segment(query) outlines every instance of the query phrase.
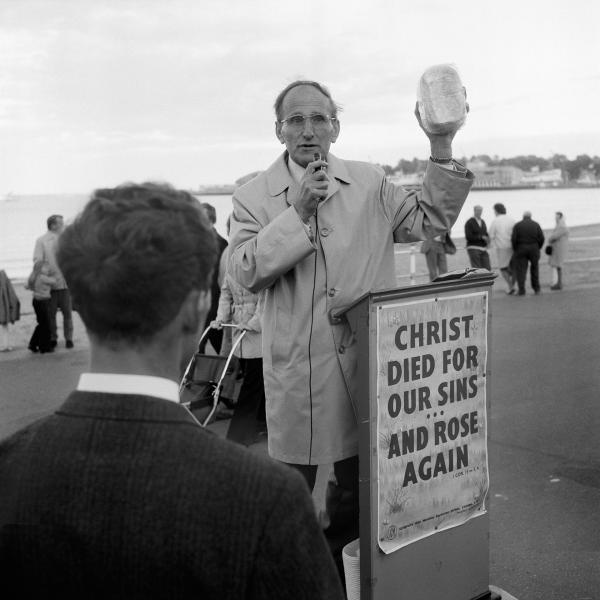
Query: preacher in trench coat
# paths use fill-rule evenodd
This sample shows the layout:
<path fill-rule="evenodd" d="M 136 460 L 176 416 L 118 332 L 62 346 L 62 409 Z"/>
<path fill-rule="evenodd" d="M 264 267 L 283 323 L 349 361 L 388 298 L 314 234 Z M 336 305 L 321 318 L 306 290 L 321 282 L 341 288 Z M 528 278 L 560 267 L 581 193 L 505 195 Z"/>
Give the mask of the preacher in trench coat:
<path fill-rule="evenodd" d="M 396 287 L 393 242 L 408 242 L 435 236 L 451 229 L 471 187 L 474 175 L 450 159 L 453 134 L 430 137 L 432 157 L 443 158 L 444 165 L 429 162 L 420 192 L 411 192 L 389 182 L 380 168 L 363 162 L 341 160 L 328 151 L 340 132 L 336 106 L 327 89 L 316 82 L 297 82 L 287 86 L 276 99 L 276 136 L 287 149 L 267 170 L 234 192 L 230 239 L 230 273 L 245 287 L 255 293 L 265 290 L 263 321 L 263 357 L 269 453 L 278 460 L 299 466 L 335 463 L 358 455 L 358 430 L 353 403 L 357 357 L 356 341 L 347 323 L 334 320 L 331 315 L 369 291 Z"/>

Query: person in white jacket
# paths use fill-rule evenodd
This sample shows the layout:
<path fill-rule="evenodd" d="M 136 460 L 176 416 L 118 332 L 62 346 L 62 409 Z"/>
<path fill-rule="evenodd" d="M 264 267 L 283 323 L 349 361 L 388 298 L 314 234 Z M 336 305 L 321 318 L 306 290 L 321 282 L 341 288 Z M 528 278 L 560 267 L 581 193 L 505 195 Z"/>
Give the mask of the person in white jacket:
<path fill-rule="evenodd" d="M 507 215 L 505 206 L 501 203 L 496 203 L 493 207 L 496 216 L 490 225 L 488 233 L 491 247 L 495 249 L 497 257 L 498 267 L 502 276 L 507 284 L 507 294 L 514 295 L 516 279 L 511 265 L 512 261 L 513 250 L 511 241 L 512 231 L 515 224 L 515 220 Z"/>
<path fill-rule="evenodd" d="M 233 342 L 241 332 L 246 332 L 233 352 L 240 360 L 244 379 L 227 433 L 226 438 L 249 447 L 259 436 L 266 433 L 265 400 L 262 357 L 262 335 L 260 315 L 260 295 L 252 293 L 243 287 L 228 274 L 226 267 L 229 249 L 225 249 L 221 263 L 225 267 L 221 275 L 221 289 L 216 319 L 210 325 L 221 330 L 223 323 L 232 324 L 236 326 L 232 336 Z M 221 353 L 228 353 L 231 346 L 225 335 Z M 229 218 L 226 227 L 229 229 Z"/>

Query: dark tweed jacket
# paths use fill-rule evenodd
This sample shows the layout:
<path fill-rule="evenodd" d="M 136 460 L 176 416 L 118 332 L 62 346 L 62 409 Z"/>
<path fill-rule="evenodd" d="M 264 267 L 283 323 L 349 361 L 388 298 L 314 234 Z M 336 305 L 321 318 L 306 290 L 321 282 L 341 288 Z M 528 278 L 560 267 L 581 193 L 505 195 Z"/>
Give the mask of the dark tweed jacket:
<path fill-rule="evenodd" d="M 316 518 L 304 479 L 292 470 L 221 439 L 198 426 L 186 410 L 173 402 L 142 396 L 73 392 L 58 411 L 0 442 L 0 580 L 4 590 L 14 589 L 19 598 L 140 598 L 149 599 L 342 598 L 340 582 Z"/>

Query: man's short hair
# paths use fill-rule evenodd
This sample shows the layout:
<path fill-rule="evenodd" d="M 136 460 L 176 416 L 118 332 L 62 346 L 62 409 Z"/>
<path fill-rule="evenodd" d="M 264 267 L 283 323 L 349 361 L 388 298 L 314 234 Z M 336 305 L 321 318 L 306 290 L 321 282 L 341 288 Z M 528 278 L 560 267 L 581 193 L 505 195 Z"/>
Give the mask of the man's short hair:
<path fill-rule="evenodd" d="M 506 209 L 503 203 L 497 203 L 493 205 L 494 210 L 499 214 L 506 214 Z"/>
<path fill-rule="evenodd" d="M 217 218 L 216 209 L 210 204 L 205 202 L 201 205 L 204 210 L 209 220 L 213 225 L 216 223 Z"/>
<path fill-rule="evenodd" d="M 63 215 L 53 214 L 47 218 L 47 227 L 49 231 L 55 224 L 56 224 L 59 219 L 63 219 Z"/>
<path fill-rule="evenodd" d="M 285 97 L 290 90 L 296 87 L 306 85 L 314 87 L 325 96 L 327 97 L 331 106 L 331 116 L 336 117 L 341 108 L 333 99 L 327 87 L 315 81 L 309 80 L 298 80 L 289 84 L 280 92 L 275 101 L 274 107 L 277 120 L 279 121 L 283 118 L 282 107 Z"/>
<path fill-rule="evenodd" d="M 177 190 L 166 184 L 145 183 L 141 184 L 125 184 L 113 189 L 98 189 L 72 224 L 67 227 L 59 239 L 57 259 L 68 285 L 75 307 L 89 331 L 105 342 L 125 342 L 135 344 L 151 338 L 175 318 L 184 300 L 191 290 L 208 290 L 216 260 L 216 248 L 212 230 L 198 201 L 187 192 Z"/>

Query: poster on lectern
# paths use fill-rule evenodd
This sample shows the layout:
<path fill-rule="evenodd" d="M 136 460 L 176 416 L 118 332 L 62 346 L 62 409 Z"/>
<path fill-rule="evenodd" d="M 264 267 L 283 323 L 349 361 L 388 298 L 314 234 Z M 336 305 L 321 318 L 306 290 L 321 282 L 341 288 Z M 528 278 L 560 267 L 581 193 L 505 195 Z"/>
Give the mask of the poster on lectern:
<path fill-rule="evenodd" d="M 379 547 L 387 554 L 440 531 L 457 526 L 485 513 L 485 500 L 489 487 L 487 449 L 486 388 L 487 336 L 487 291 L 454 296 L 448 295 L 377 306 L 377 402 L 378 537 Z"/>

